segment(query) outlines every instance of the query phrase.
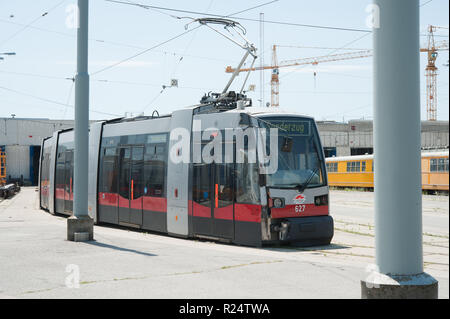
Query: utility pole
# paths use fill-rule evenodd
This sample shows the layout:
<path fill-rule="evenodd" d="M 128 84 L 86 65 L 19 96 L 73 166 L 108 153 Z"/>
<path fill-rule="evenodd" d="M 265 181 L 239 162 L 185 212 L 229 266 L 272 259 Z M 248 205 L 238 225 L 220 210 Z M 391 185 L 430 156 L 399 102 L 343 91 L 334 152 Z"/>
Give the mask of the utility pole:
<path fill-rule="evenodd" d="M 88 63 L 88 14 L 89 0 L 78 0 L 78 13 L 79 19 L 77 33 L 77 73 L 75 79 L 75 121 L 74 140 L 75 144 L 74 151 L 74 203 L 73 216 L 67 220 L 67 240 L 74 241 L 82 241 L 93 240 L 93 219 L 88 216 L 88 159 L 89 137 L 89 86 Z"/>
<path fill-rule="evenodd" d="M 361 281 L 362 298 L 374 299 L 383 298 L 438 298 L 438 282 L 431 276 L 423 272 L 421 167 L 420 77 L 419 44 L 419 0 L 374 0 L 372 4 L 379 16 L 373 30 L 374 56 L 374 142 L 375 168 L 374 187 L 375 193 L 375 232 L 376 266 L 367 278 Z"/>

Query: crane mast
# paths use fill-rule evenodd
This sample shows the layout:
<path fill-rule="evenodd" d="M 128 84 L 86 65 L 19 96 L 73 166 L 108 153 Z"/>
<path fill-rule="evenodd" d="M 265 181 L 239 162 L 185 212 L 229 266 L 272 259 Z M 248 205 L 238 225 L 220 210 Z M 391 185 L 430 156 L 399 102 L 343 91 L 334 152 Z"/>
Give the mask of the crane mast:
<path fill-rule="evenodd" d="M 276 49 L 276 45 L 273 45 L 272 60 L 272 66 L 275 66 L 272 70 L 271 83 L 271 106 L 274 107 L 278 107 L 279 105 L 279 71 L 277 58 Z"/>
<path fill-rule="evenodd" d="M 428 30 L 428 43 L 427 48 L 420 49 L 421 52 L 427 52 L 427 65 L 425 70 L 426 82 L 426 99 L 427 121 L 437 121 L 437 74 L 438 69 L 436 66 L 436 60 L 438 55 L 438 51 L 443 50 L 448 50 L 448 44 L 445 40 L 438 44 L 436 44 L 434 37 L 434 32 L 439 28 L 445 29 L 446 28 L 429 25 Z"/>

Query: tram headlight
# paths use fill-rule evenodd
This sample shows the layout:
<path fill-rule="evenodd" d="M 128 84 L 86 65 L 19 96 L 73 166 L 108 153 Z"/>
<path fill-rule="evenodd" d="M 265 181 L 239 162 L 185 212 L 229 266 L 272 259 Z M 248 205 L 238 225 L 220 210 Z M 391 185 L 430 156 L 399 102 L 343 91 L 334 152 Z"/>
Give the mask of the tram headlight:
<path fill-rule="evenodd" d="M 328 195 L 323 195 L 319 196 L 316 196 L 314 200 L 314 202 L 316 206 L 321 206 L 328 205 Z"/>
<path fill-rule="evenodd" d="M 274 199 L 273 200 L 273 207 L 276 208 L 280 208 L 284 206 L 284 203 L 282 199 L 280 198 L 276 198 Z"/>

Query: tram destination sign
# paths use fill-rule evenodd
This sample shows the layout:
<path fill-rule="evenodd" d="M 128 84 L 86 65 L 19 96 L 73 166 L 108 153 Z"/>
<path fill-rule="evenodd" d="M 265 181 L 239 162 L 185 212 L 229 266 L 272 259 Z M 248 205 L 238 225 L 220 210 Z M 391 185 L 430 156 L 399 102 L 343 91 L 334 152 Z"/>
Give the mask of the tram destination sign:
<path fill-rule="evenodd" d="M 283 131 L 279 132 L 282 135 L 285 131 L 288 135 L 295 136 L 309 136 L 310 134 L 310 121 L 287 120 L 280 120 L 276 119 L 278 120 L 270 120 L 270 123 L 282 130 Z"/>

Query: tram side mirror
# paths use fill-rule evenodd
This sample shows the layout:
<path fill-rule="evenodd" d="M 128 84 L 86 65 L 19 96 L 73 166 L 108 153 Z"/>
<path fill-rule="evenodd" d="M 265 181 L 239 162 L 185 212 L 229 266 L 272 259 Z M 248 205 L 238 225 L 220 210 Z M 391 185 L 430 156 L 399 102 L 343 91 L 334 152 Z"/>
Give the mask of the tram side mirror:
<path fill-rule="evenodd" d="M 281 148 L 282 153 L 283 152 L 292 152 L 293 143 L 293 139 L 289 137 L 284 137 L 283 140 Z"/>

